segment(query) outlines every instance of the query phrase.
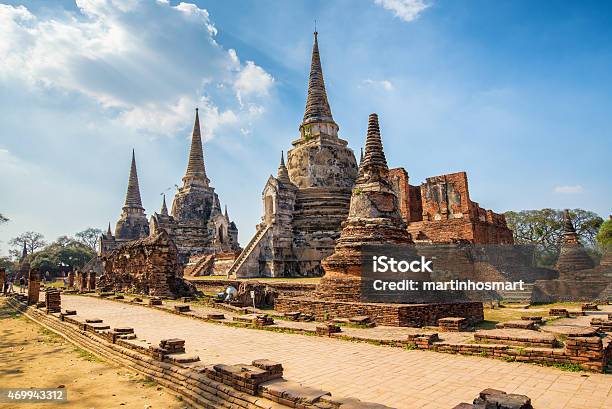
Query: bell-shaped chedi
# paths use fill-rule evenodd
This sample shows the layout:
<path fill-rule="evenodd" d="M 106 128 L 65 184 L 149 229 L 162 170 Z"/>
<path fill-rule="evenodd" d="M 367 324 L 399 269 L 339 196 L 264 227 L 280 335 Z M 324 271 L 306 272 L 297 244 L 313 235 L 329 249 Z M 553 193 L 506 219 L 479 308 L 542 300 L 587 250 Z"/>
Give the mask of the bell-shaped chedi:
<path fill-rule="evenodd" d="M 363 247 L 371 245 L 409 245 L 413 243 L 401 216 L 397 197 L 388 178 L 388 168 L 382 144 L 377 114 L 370 114 L 364 157 L 360 164 L 358 177 L 352 192 L 348 219 L 343 223 L 343 228 L 333 254 L 322 261 L 325 274 L 316 292 L 323 298 L 346 301 L 358 301 L 361 295 L 360 290 L 362 266 L 364 259 Z"/>
<path fill-rule="evenodd" d="M 570 216 L 569 209 L 564 209 L 564 230 L 559 257 L 556 266 L 562 276 L 581 270 L 592 269 L 595 265 L 593 260 L 591 259 L 586 250 L 580 242 Z"/>

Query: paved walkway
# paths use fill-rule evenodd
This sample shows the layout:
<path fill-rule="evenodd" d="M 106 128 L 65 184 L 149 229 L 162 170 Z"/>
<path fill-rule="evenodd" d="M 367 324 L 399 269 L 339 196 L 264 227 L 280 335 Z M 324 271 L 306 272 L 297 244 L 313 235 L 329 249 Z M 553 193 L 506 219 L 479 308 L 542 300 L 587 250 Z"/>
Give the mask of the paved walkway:
<path fill-rule="evenodd" d="M 286 334 L 212 324 L 143 307 L 90 297 L 63 295 L 62 308 L 76 309 L 79 316 L 101 318 L 112 327 L 119 326 L 133 326 L 138 337 L 155 344 L 162 338 L 185 338 L 187 352 L 197 354 L 204 363 L 247 363 L 254 359 L 267 358 L 281 362 L 285 369 L 285 378 L 330 391 L 337 396 L 351 396 L 367 401 L 377 402 L 401 409 L 426 408 L 450 409 L 460 402 L 471 402 L 480 391 L 488 387 L 530 396 L 536 409 L 602 409 L 612 407 L 612 375 L 585 373 L 574 373 L 528 364 L 512 363 L 486 358 L 445 354 L 426 351 L 413 351 L 296 334 Z"/>

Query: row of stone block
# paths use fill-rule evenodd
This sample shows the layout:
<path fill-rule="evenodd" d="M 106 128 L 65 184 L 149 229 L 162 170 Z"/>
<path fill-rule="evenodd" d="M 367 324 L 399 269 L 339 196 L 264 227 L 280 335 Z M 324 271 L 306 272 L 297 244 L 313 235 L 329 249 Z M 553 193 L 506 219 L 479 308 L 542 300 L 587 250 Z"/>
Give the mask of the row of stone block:
<path fill-rule="evenodd" d="M 597 328 L 595 329 L 599 332 L 612 332 L 612 314 L 608 314 L 608 319 L 598 318 L 592 318 L 590 323 L 592 327 Z"/>
<path fill-rule="evenodd" d="M 209 378 L 254 396 L 258 395 L 259 391 L 259 386 L 263 383 L 275 379 L 282 378 L 283 374 L 283 369 L 281 364 L 267 360 L 254 360 L 251 365 L 243 364 L 230 365 L 218 364 L 205 368 L 204 372 Z"/>
<path fill-rule="evenodd" d="M 242 315 L 233 317 L 233 321 L 251 324 L 257 326 L 266 326 L 274 324 L 274 319 L 266 314 L 246 314 Z"/>

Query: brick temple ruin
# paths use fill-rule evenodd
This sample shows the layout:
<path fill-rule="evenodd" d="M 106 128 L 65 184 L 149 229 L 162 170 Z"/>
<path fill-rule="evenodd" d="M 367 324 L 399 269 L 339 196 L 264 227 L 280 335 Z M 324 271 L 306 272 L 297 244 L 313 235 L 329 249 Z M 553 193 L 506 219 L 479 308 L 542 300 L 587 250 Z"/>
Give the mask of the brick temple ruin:
<path fill-rule="evenodd" d="M 191 269 L 197 267 L 201 270 L 203 260 L 209 261 L 210 269 L 215 268 L 215 263 L 229 267 L 240 250 L 237 225 L 230 220 L 226 206 L 223 213 L 218 195 L 210 184 L 205 168 L 198 109 L 196 108 L 195 118 L 186 173 L 172 203 L 172 211 L 168 211 L 164 194 L 160 212 L 155 212 L 148 222 L 142 203 L 138 179 L 135 156 L 133 152 L 125 202 L 113 236 L 110 224 L 106 233 L 101 236 L 99 258 L 105 278 L 111 287 L 117 289 L 126 286 L 136 291 L 175 294 L 174 286 L 169 284 L 163 290 L 157 282 L 142 283 L 150 277 L 156 277 L 158 273 L 152 266 L 159 262 L 165 267 L 164 274 L 170 277 L 182 277 L 184 265 Z M 136 249 L 146 260 L 137 260 L 127 256 Z M 144 264 L 151 270 L 137 270 Z"/>
<path fill-rule="evenodd" d="M 394 326 L 414 326 L 437 325 L 438 320 L 447 317 L 456 317 L 464 319 L 467 324 L 472 325 L 483 320 L 483 306 L 481 302 L 433 302 L 424 294 L 416 292 L 410 304 L 363 302 L 362 271 L 363 263 L 367 256 L 364 250 L 370 245 L 393 245 L 404 248 L 404 252 L 416 253 L 413 241 L 400 212 L 399 200 L 389 179 L 389 172 L 381 140 L 377 114 L 370 114 L 365 149 L 365 154 L 359 166 L 358 176 L 351 196 L 348 217 L 342 225 L 341 233 L 333 253 L 323 260 L 322 264 L 325 274 L 312 295 L 303 297 L 278 297 L 275 301 L 275 309 L 282 313 L 298 312 L 314 316 L 318 320 L 359 316 L 369 316 L 376 324 Z M 425 280 L 431 278 L 423 276 L 418 278 Z"/>
<path fill-rule="evenodd" d="M 237 225 L 230 220 L 226 206 L 223 213 L 219 199 L 206 174 L 199 114 L 196 109 L 187 168 L 180 187 L 174 197 L 172 211 L 168 212 L 164 194 L 160 213 L 155 212 L 148 222 L 142 203 L 134 151 L 132 151 L 132 160 L 125 202 L 113 236 L 109 222 L 107 232 L 101 236 L 99 256 L 90 262 L 90 271 L 102 271 L 101 286 L 108 290 L 132 292 L 158 296 L 173 297 L 192 292 L 192 288 L 182 279 L 185 265 L 190 275 L 195 270 L 211 273 L 214 268 L 229 267 L 240 251 Z"/>
<path fill-rule="evenodd" d="M 358 168 L 354 153 L 338 135 L 339 127 L 334 120 L 327 96 L 319 53 L 318 36 L 315 31 L 305 113 L 299 128 L 299 137 L 292 142 L 292 147 L 287 153 L 287 164 L 282 156 L 276 177 L 270 175 L 262 194 L 264 214 L 254 236 L 229 270 L 229 274 L 238 277 L 322 276 L 321 260 L 333 253 L 336 240 L 340 237 L 341 225 L 349 213 L 350 198 L 357 176 Z M 392 189 L 399 200 L 399 211 L 405 227 L 416 243 L 448 243 L 462 241 L 481 244 L 513 244 L 512 232 L 507 226 L 504 216 L 482 208 L 470 199 L 466 172 L 461 172 L 429 178 L 419 186 L 410 185 L 408 174 L 404 168 L 389 169 L 388 176 Z"/>
<path fill-rule="evenodd" d="M 189 295 L 193 293 L 191 286 L 183 280 L 183 269 L 179 259 L 179 250 L 166 231 L 162 230 L 142 239 L 131 241 L 124 244 L 112 252 L 101 257 L 104 268 L 104 272 L 99 281 L 100 290 L 144 294 L 151 296 L 174 298 L 184 295 Z M 93 279 L 90 274 L 89 280 Z"/>
<path fill-rule="evenodd" d="M 100 237 L 100 254 L 103 255 L 111 252 L 126 243 L 155 235 L 162 230 L 166 231 L 170 238 L 177 246 L 181 263 L 186 264 L 191 257 L 219 253 L 232 253 L 240 250 L 238 242 L 238 230 L 234 222 L 230 220 L 226 205 L 225 212 L 222 211 L 219 198 L 206 175 L 198 109 L 196 108 L 195 118 L 187 167 L 182 183 L 174 198 L 171 212 L 168 211 L 164 194 L 160 213 L 155 212 L 148 222 L 142 203 L 138 179 L 135 156 L 133 152 L 125 202 L 113 236 L 110 223 L 107 232 Z"/>

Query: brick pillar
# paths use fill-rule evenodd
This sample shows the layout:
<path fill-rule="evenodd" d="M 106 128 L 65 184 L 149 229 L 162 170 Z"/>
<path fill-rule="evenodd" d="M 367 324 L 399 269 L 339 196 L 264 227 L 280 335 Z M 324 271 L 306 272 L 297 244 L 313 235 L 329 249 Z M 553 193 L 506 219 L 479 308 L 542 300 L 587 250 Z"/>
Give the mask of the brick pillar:
<path fill-rule="evenodd" d="M 5 270 L 5 268 L 0 268 L 0 292 L 5 291 L 7 290 L 3 288 L 6 280 L 6 276 L 7 274 Z"/>
<path fill-rule="evenodd" d="M 79 290 L 80 292 L 84 292 L 86 290 L 87 286 L 87 273 L 85 272 L 78 272 L 79 280 Z"/>
<path fill-rule="evenodd" d="M 87 284 L 87 289 L 91 291 L 95 291 L 96 287 L 96 274 L 94 271 L 90 271 L 88 275 Z"/>
<path fill-rule="evenodd" d="M 40 284 L 40 277 L 39 273 L 37 269 L 33 269 L 29 271 L 28 286 L 28 305 L 35 305 L 39 302 Z"/>
<path fill-rule="evenodd" d="M 74 271 L 70 271 L 68 274 L 68 287 L 70 288 L 74 288 L 75 282 L 75 275 Z"/>

